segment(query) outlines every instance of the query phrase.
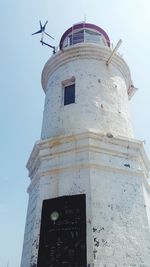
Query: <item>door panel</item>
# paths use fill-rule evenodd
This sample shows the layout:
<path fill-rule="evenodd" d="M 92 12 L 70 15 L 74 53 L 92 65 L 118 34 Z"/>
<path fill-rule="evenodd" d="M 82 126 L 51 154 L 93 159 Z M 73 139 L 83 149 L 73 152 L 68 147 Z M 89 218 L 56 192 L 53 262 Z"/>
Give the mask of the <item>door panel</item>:
<path fill-rule="evenodd" d="M 85 195 L 83 194 L 81 195 L 66 196 L 53 199 L 45 200 L 43 202 L 41 223 L 38 262 L 37 267 L 86 267 L 86 206 Z"/>

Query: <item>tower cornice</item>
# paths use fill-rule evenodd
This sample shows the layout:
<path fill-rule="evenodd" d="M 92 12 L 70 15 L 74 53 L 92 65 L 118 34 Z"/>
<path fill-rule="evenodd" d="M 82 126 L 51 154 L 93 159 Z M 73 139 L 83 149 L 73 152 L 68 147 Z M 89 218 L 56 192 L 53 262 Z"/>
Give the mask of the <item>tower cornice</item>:
<path fill-rule="evenodd" d="M 112 51 L 110 48 L 106 47 L 100 47 L 99 45 L 86 43 L 82 44 L 77 44 L 72 47 L 68 47 L 64 49 L 59 51 L 48 60 L 43 69 L 41 81 L 44 92 L 46 92 L 48 82 L 49 78 L 58 68 L 71 61 L 83 59 L 93 59 L 106 62 L 108 59 Z M 126 82 L 127 89 L 130 87 L 131 83 L 131 75 L 128 66 L 124 60 L 119 54 L 115 54 L 109 67 L 110 69 L 112 64 L 115 67 L 120 71 L 124 78 Z"/>
<path fill-rule="evenodd" d="M 95 164 L 99 167 L 104 168 L 107 166 L 112 172 L 112 169 L 117 170 L 132 172 L 132 173 L 136 172 L 137 174 L 143 172 L 145 175 L 145 177 L 148 177 L 150 168 L 150 163 L 147 157 L 142 141 L 121 137 L 108 137 L 107 135 L 99 134 L 91 132 L 87 132 L 83 133 L 69 136 L 61 136 L 37 142 L 36 143 L 30 156 L 27 166 L 31 180 L 34 180 L 34 177 L 36 177 L 36 171 L 37 173 L 41 162 L 44 160 L 51 162 L 51 160 L 58 157 L 62 157 L 71 154 L 75 151 L 79 153 L 88 151 L 88 153 L 92 152 L 98 154 L 100 153 L 109 155 L 110 157 L 114 157 L 127 158 L 126 162 L 120 162 L 120 166 L 114 168 L 113 161 L 107 164 L 99 161 Z M 76 167 L 67 163 L 66 166 L 56 166 L 51 163 L 49 168 L 45 170 L 45 176 L 47 172 L 59 171 L 58 169 L 65 168 Z M 88 161 L 89 167 L 93 165 L 92 161 Z M 129 167 L 128 161 L 134 162 Z M 44 171 L 41 172 L 39 176 L 44 175 Z M 86 160 L 81 164 L 87 164 Z M 65 145 L 67 142 L 67 148 Z"/>

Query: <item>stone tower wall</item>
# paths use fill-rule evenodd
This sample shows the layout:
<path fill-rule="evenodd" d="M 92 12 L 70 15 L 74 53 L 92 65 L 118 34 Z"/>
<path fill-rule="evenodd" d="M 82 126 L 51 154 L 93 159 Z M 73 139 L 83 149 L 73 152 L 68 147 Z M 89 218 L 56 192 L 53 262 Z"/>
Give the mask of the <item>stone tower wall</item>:
<path fill-rule="evenodd" d="M 89 44 L 81 44 L 60 52 L 49 60 L 43 71 L 43 78 L 42 82 L 46 94 L 41 137 L 44 139 L 64 134 L 71 134 L 78 133 L 89 130 L 94 132 L 107 134 L 108 133 L 117 136 L 133 137 L 132 127 L 130 117 L 128 103 L 128 88 L 130 84 L 130 74 L 127 66 L 121 58 L 117 56 L 114 58 L 113 63 L 109 66 L 106 65 L 106 61 L 112 51 L 108 48 L 101 48 L 95 45 Z M 75 103 L 64 106 L 64 89 L 63 84 L 72 79 L 75 79 Z"/>

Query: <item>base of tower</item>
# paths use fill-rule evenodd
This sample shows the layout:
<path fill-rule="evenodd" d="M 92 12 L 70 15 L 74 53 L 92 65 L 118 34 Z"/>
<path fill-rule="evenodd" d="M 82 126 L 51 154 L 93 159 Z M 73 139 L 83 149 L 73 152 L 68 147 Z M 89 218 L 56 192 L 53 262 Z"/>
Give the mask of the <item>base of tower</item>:
<path fill-rule="evenodd" d="M 70 136 L 61 136 L 37 142 L 34 147 L 27 165 L 31 179 L 31 183 L 28 189 L 29 197 L 29 204 L 26 225 L 21 267 L 29 267 L 38 266 L 38 260 L 40 240 L 40 230 L 42 214 L 41 215 L 43 200 L 54 199 L 65 196 L 86 195 L 86 202 L 85 206 L 86 212 L 86 243 L 87 267 L 121 267 L 125 266 L 150 267 L 150 261 L 150 187 L 147 179 L 149 171 L 149 163 L 142 142 L 133 139 L 117 138 L 110 135 L 103 135 L 91 132 L 87 132 Z M 56 244 L 53 253 L 55 258 L 57 250 Z M 54 266 L 51 262 L 42 267 Z M 55 212 L 57 207 L 53 207 Z"/>

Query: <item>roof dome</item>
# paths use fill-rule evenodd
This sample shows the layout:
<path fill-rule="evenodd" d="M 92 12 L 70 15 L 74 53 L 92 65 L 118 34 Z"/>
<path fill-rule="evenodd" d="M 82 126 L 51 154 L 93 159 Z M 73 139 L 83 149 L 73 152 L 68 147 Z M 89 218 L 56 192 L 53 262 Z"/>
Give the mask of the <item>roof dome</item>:
<path fill-rule="evenodd" d="M 95 43 L 100 45 L 101 46 L 105 46 L 110 47 L 110 40 L 106 32 L 101 28 L 93 24 L 82 22 L 84 23 L 79 23 L 74 25 L 67 30 L 62 36 L 59 45 L 60 49 L 80 43 Z"/>

